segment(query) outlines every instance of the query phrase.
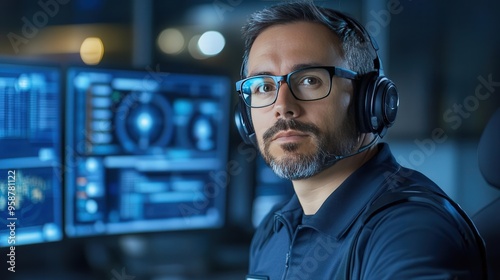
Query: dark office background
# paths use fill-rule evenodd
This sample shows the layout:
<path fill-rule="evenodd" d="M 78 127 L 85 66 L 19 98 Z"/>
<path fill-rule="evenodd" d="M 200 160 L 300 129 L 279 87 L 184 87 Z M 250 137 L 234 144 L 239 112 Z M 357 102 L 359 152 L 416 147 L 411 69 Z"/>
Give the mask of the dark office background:
<path fill-rule="evenodd" d="M 483 180 L 477 166 L 476 149 L 481 132 L 488 119 L 500 104 L 500 32 L 500 1 L 360 0 L 315 1 L 315 3 L 350 13 L 359 19 L 378 41 L 386 74 L 396 83 L 400 93 L 400 110 L 396 124 L 390 130 L 385 140 L 391 144 L 398 160 L 404 165 L 420 170 L 433 179 L 471 215 L 500 195 Z M 1 0 L 0 5 L 0 61 L 56 65 L 64 70 L 72 66 L 85 66 L 80 53 L 82 42 L 89 37 L 101 38 L 104 49 L 102 58 L 93 68 L 132 69 L 144 71 L 227 75 L 232 82 L 237 81 L 243 47 L 239 31 L 250 13 L 280 1 L 216 0 L 161 1 L 157 0 L 69 0 L 11 1 Z M 5 250 L 1 249 L 1 279 L 86 279 L 161 279 L 243 279 L 246 270 L 249 244 L 253 230 L 252 217 L 255 194 L 255 165 L 239 152 L 242 144 L 235 127 L 227 127 L 230 132 L 229 161 L 238 162 L 244 171 L 228 179 L 225 227 L 217 229 L 145 233 L 75 238 L 66 238 L 57 242 L 16 247 L 16 273 L 6 273 Z M 207 57 L 197 52 L 195 38 L 207 31 L 219 31 L 226 43 L 220 53 Z M 166 53 L 160 47 L 158 39 L 163 30 L 176 28 L 184 37 L 185 42 L 180 50 Z M 52 3 L 53 13 L 37 18 L 46 3 Z M 27 32 L 26 21 L 39 23 L 38 27 Z M 233 105 L 237 99 L 235 94 L 229 97 Z"/>

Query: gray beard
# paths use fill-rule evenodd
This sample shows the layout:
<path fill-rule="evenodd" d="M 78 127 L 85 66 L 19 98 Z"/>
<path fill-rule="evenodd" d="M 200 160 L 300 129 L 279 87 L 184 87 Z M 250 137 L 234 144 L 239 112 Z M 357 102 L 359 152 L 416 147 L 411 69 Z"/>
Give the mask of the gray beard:
<path fill-rule="evenodd" d="M 291 180 L 296 180 L 305 179 L 313 176 L 317 174 L 323 170 L 321 162 L 323 161 L 316 155 L 308 156 L 298 155 L 291 159 L 288 157 L 285 159 L 280 160 L 272 159 L 270 160 L 269 165 L 272 169 L 279 177 Z"/>
<path fill-rule="evenodd" d="M 262 154 L 265 161 L 279 177 L 291 180 L 299 180 L 309 178 L 321 172 L 332 165 L 325 164 L 328 158 L 334 155 L 338 156 L 351 154 L 355 149 L 358 144 L 358 133 L 353 122 L 345 121 L 343 126 L 337 130 L 337 132 L 331 135 L 325 135 L 321 133 L 318 127 L 313 124 L 307 124 L 293 120 L 278 120 L 275 125 L 268 130 L 263 136 L 264 146 L 262 150 Z M 307 132 L 313 136 L 316 149 L 312 154 L 307 155 L 298 153 L 298 145 L 294 143 L 290 143 L 282 144 L 281 147 L 286 154 L 279 160 L 272 156 L 269 150 L 270 140 L 277 132 L 288 129 L 293 129 L 298 131 Z"/>

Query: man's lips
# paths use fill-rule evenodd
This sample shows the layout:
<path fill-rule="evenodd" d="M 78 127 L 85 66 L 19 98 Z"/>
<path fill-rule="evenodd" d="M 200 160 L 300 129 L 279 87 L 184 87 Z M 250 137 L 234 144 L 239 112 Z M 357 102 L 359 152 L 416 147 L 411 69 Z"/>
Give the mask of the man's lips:
<path fill-rule="evenodd" d="M 293 130 L 288 130 L 286 131 L 282 131 L 275 134 L 274 137 L 272 137 L 271 141 L 276 141 L 274 140 L 283 141 L 292 141 L 301 139 L 308 136 L 308 134 L 301 132 Z"/>

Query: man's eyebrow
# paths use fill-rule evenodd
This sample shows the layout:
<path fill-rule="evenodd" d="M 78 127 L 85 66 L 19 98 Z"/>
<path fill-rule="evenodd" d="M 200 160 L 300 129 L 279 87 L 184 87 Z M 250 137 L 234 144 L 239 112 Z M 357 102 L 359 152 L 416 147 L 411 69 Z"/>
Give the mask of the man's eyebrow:
<path fill-rule="evenodd" d="M 317 63 L 299 63 L 301 64 L 296 64 L 291 67 L 291 72 L 304 68 L 309 67 L 320 66 L 323 64 Z M 258 72 L 253 72 L 249 73 L 247 77 L 257 76 L 262 75 L 273 75 L 273 73 L 268 71 L 256 71 Z"/>
<path fill-rule="evenodd" d="M 301 63 L 303 64 L 298 64 L 292 65 L 294 66 L 290 69 L 293 71 L 294 71 L 305 68 L 310 67 L 318 66 L 322 66 L 324 64 L 318 63 Z"/>
<path fill-rule="evenodd" d="M 270 72 L 265 71 L 261 71 L 260 72 L 256 72 L 248 73 L 250 74 L 246 77 L 248 77 L 263 75 L 272 75 L 272 73 Z"/>

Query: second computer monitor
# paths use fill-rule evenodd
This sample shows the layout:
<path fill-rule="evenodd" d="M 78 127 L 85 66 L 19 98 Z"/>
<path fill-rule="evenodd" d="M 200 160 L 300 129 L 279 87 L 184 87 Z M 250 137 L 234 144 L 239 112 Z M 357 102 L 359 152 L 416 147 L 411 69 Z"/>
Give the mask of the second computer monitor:
<path fill-rule="evenodd" d="M 228 114 L 230 83 L 225 76 L 193 75 L 139 71 L 123 71 L 74 68 L 69 70 L 67 78 L 66 162 L 66 233 L 70 236 L 79 236 L 218 227 L 224 223 L 226 184 L 217 179 L 220 173 L 225 171 L 227 163 L 227 150 L 229 125 Z"/>

